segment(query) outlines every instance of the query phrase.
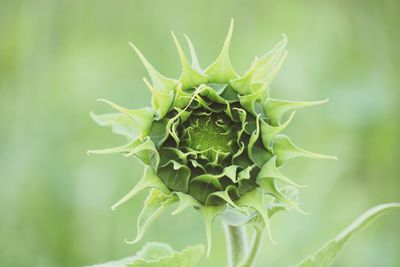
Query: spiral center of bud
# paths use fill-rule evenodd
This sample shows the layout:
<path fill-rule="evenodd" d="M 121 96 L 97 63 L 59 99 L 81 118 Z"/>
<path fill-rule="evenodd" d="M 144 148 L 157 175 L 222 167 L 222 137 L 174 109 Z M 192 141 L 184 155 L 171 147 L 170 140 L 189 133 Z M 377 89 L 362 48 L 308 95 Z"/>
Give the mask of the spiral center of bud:
<path fill-rule="evenodd" d="M 204 114 L 197 116 L 191 116 L 186 123 L 187 126 L 184 135 L 184 141 L 186 146 L 197 151 L 209 151 L 223 153 L 230 153 L 232 144 L 235 137 L 231 127 L 233 123 L 230 118 L 223 114 L 218 114 L 212 113 L 208 115 Z"/>

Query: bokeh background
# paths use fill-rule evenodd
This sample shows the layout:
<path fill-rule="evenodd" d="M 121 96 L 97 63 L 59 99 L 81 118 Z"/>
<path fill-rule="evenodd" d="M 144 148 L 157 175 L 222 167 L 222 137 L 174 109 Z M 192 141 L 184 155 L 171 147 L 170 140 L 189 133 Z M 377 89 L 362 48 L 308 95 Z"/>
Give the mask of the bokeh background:
<path fill-rule="evenodd" d="M 114 155 L 88 157 L 85 150 L 122 144 L 123 139 L 96 125 L 89 118 L 89 111 L 110 111 L 106 106 L 96 102 L 96 98 L 105 98 L 132 108 L 139 108 L 150 104 L 150 95 L 140 79 L 147 73 L 128 45 L 129 40 L 134 42 L 160 71 L 173 77 L 178 77 L 180 65 L 170 34 L 172 28 L 180 37 L 187 32 L 197 48 L 203 67 L 216 58 L 226 34 L 230 18 L 235 18 L 235 28 L 231 52 L 232 61 L 239 73 L 246 70 L 254 56 L 266 52 L 286 33 L 289 38 L 289 56 L 282 71 L 272 85 L 272 96 L 302 101 L 330 98 L 329 104 L 298 111 L 294 122 L 287 131 L 296 143 L 311 150 L 338 156 L 338 161 L 295 160 L 286 166 L 284 171 L 298 182 L 308 184 L 309 188 L 301 190 L 301 206 L 312 213 L 306 216 L 292 212 L 277 215 L 272 222 L 275 246 L 266 239 L 256 266 L 288 266 L 297 262 L 334 236 L 368 207 L 385 202 L 400 201 L 400 58 L 399 47 L 400 1 L 317 1 L 248 1 L 230 0 L 177 1 L 132 0 L 110 1 L 100 0 L 30 1 L 0 0 L 0 266 L 80 266 L 116 259 L 133 254 L 147 241 L 170 242 L 177 250 L 194 243 L 205 243 L 203 226 L 198 213 L 189 210 L 172 218 L 168 212 L 153 224 L 143 241 L 136 245 L 126 245 L 123 240 L 135 235 L 135 221 L 146 195 L 140 195 L 114 213 L 109 207 L 129 190 L 142 175 L 142 167 L 135 159 Z M 400 215 L 392 213 L 351 240 L 339 256 L 335 266 L 400 266 Z M 200 266 L 218 267 L 225 266 L 225 244 L 221 225 L 218 221 L 213 227 L 214 247 L 211 257 L 202 261 Z"/>

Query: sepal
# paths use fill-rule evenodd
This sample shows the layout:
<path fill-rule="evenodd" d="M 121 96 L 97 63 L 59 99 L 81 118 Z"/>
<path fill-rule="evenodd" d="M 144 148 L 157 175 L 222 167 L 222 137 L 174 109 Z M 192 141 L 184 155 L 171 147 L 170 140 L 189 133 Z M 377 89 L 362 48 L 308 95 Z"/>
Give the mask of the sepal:
<path fill-rule="evenodd" d="M 110 101 L 103 99 L 98 99 L 98 101 L 103 102 L 109 105 L 116 110 L 127 116 L 132 120 L 133 124 L 132 130 L 133 128 L 135 132 L 135 135 L 140 137 L 142 139 L 147 136 L 150 130 L 154 116 L 155 115 L 153 110 L 149 108 L 138 109 L 134 110 L 128 109 L 118 105 Z"/>
<path fill-rule="evenodd" d="M 233 30 L 233 20 L 231 20 L 231 24 L 221 52 L 220 53 L 215 62 L 212 63 L 205 71 L 209 77 L 209 81 L 215 83 L 226 83 L 233 79 L 237 79 L 237 75 L 231 64 L 229 56 L 229 51 Z"/>
<path fill-rule="evenodd" d="M 274 242 L 271 232 L 270 227 L 270 221 L 269 217 L 264 200 L 263 194 L 264 194 L 262 190 L 258 188 L 256 188 L 251 191 L 246 193 L 238 200 L 236 202 L 237 205 L 243 207 L 248 207 L 253 209 L 257 212 L 260 217 L 260 219 L 264 222 L 267 232 L 267 234 L 271 241 Z"/>
<path fill-rule="evenodd" d="M 199 211 L 202 216 L 204 220 L 206 232 L 207 246 L 207 257 L 209 257 L 211 251 L 212 245 L 212 225 L 215 218 L 217 216 L 222 213 L 225 208 L 225 206 L 205 206 L 203 205 L 199 210 Z"/>
<path fill-rule="evenodd" d="M 243 76 L 231 81 L 232 86 L 239 94 L 244 95 L 248 95 L 253 93 L 262 87 L 266 88 L 263 90 L 267 91 L 269 83 L 276 75 L 279 71 L 286 57 L 287 52 L 285 51 L 285 47 L 287 43 L 287 39 L 286 35 L 283 35 L 283 39 L 269 52 L 260 58 L 256 57 L 254 61 L 249 69 Z"/>
<path fill-rule="evenodd" d="M 260 185 L 261 185 L 261 181 L 265 179 L 275 179 L 287 184 L 297 187 L 302 188 L 306 187 L 308 186 L 298 184 L 290 179 L 281 172 L 276 165 L 276 156 L 274 156 L 264 164 L 258 173 L 256 178 L 256 182 Z"/>
<path fill-rule="evenodd" d="M 323 104 L 329 101 L 328 100 L 328 99 L 320 101 L 299 102 L 295 101 L 281 100 L 269 98 L 265 99 L 263 103 L 264 111 L 266 115 L 270 121 L 272 126 L 278 126 L 280 123 L 282 117 L 286 112 L 299 108 L 308 107 Z"/>
<path fill-rule="evenodd" d="M 172 79 L 166 77 L 158 72 L 147 60 L 140 51 L 134 44 L 130 43 L 129 42 L 130 45 L 136 53 L 139 58 L 142 62 L 146 69 L 150 77 L 154 87 L 158 90 L 164 93 L 168 93 L 175 90 L 176 81 Z"/>
<path fill-rule="evenodd" d="M 111 127 L 113 132 L 117 134 L 122 135 L 130 139 L 134 139 L 138 137 L 137 134 L 142 129 L 137 129 L 137 124 L 125 114 L 119 113 L 96 114 L 91 111 L 90 115 L 93 120 L 99 125 L 104 127 L 107 126 Z"/>
<path fill-rule="evenodd" d="M 192 88 L 199 85 L 200 84 L 207 83 L 208 79 L 208 77 L 195 69 L 190 65 L 180 45 L 178 40 L 173 32 L 171 31 L 172 36 L 176 45 L 180 59 L 182 67 L 182 73 L 179 79 L 183 86 L 182 87 L 183 90 Z"/>
<path fill-rule="evenodd" d="M 144 173 L 141 179 L 134 187 L 134 188 L 121 199 L 111 207 L 112 210 L 116 210 L 116 208 L 123 204 L 133 197 L 138 193 L 145 189 L 150 188 L 155 188 L 166 195 L 170 193 L 170 190 L 169 190 L 161 179 L 155 172 L 151 167 L 147 166 L 146 165 Z"/>
<path fill-rule="evenodd" d="M 172 194 L 176 196 L 179 200 L 178 207 L 170 214 L 175 215 L 190 207 L 196 208 L 198 209 L 203 205 L 200 203 L 194 198 L 190 195 L 185 193 L 179 192 L 173 192 Z"/>
<path fill-rule="evenodd" d="M 333 156 L 324 155 L 311 152 L 300 148 L 293 144 L 289 137 L 285 135 L 277 135 L 274 140 L 273 147 L 274 154 L 276 155 L 276 160 L 277 166 L 279 166 L 291 159 L 302 157 L 318 159 L 332 159 L 337 160 L 337 158 Z"/>
<path fill-rule="evenodd" d="M 174 91 L 170 91 L 167 93 L 162 92 L 158 90 L 150 84 L 146 78 L 143 78 L 144 83 L 145 83 L 152 95 L 152 104 L 153 108 L 156 112 L 156 119 L 159 120 L 165 117 L 165 115 L 169 112 L 172 107 L 174 101 L 175 93 Z"/>
<path fill-rule="evenodd" d="M 275 136 L 284 130 L 289 125 L 293 118 L 295 114 L 294 110 L 290 115 L 286 122 L 278 126 L 273 126 L 269 125 L 266 121 L 262 120 L 261 121 L 261 135 L 262 141 L 266 149 L 270 149 L 272 145 Z"/>
<path fill-rule="evenodd" d="M 136 243 L 141 240 L 143 236 L 152 222 L 169 206 L 177 201 L 176 197 L 172 197 L 169 195 L 165 194 L 160 191 L 156 189 L 152 189 L 149 194 L 145 201 L 144 206 L 137 220 L 137 233 L 135 239 L 131 241 L 125 240 L 128 244 L 132 244 Z"/>
<path fill-rule="evenodd" d="M 188 44 L 189 49 L 191 57 L 192 62 L 191 66 L 192 64 L 193 69 L 197 70 L 198 72 L 202 72 L 197 55 L 197 54 L 191 41 L 188 35 L 184 34 L 184 36 Z"/>

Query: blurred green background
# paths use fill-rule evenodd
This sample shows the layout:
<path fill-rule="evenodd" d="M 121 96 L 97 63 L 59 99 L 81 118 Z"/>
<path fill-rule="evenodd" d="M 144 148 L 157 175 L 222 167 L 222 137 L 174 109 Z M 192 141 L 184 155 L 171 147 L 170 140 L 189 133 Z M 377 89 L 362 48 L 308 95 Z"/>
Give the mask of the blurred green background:
<path fill-rule="evenodd" d="M 189 210 L 173 218 L 167 213 L 154 223 L 141 243 L 128 246 L 123 240 L 135 235 L 135 222 L 145 195 L 140 195 L 114 213 L 109 207 L 129 190 L 142 175 L 142 167 L 135 159 L 114 155 L 88 157 L 85 150 L 121 144 L 124 140 L 97 126 L 89 118 L 89 111 L 110 111 L 106 106 L 96 102 L 96 98 L 105 98 L 132 108 L 139 108 L 150 104 L 150 95 L 141 80 L 147 73 L 128 45 L 129 40 L 134 42 L 160 71 L 173 77 L 179 76 L 179 60 L 169 31 L 173 29 L 179 36 L 188 32 L 197 48 L 203 68 L 219 53 L 231 17 L 235 19 L 235 28 L 231 52 L 232 61 L 240 74 L 246 69 L 255 55 L 260 55 L 268 50 L 286 33 L 289 38 L 289 57 L 281 73 L 272 85 L 272 96 L 302 101 L 330 98 L 329 104 L 299 111 L 294 122 L 287 131 L 296 143 L 311 150 L 338 156 L 338 161 L 295 160 L 286 166 L 284 171 L 298 182 L 308 184 L 309 188 L 301 190 L 301 206 L 313 214 L 306 216 L 293 212 L 277 215 L 271 223 L 276 245 L 266 240 L 256 266 L 287 266 L 295 263 L 333 237 L 363 211 L 376 204 L 400 200 L 400 58 L 399 47 L 400 1 L 317 1 L 230 1 L 226 0 L 180 1 L 132 1 L 76 0 L 64 1 L 42 0 L 28 1 L 0 0 L 0 234 L 0 266 L 79 266 L 96 263 L 131 255 L 147 241 L 169 242 L 177 249 L 193 244 L 206 242 L 200 215 Z M 351 240 L 340 255 L 335 266 L 400 266 L 400 214 L 389 214 L 382 220 Z M 225 267 L 225 245 L 221 223 L 214 224 L 214 247 L 210 259 L 204 259 L 199 266 Z"/>

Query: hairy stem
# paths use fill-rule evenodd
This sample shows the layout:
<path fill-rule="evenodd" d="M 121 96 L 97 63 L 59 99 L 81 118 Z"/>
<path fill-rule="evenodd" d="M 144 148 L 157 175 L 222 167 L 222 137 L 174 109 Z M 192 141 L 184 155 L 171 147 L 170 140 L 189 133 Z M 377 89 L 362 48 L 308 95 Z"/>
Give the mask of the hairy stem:
<path fill-rule="evenodd" d="M 224 223 L 225 228 L 225 232 L 227 245 L 228 267 L 239 267 L 241 263 L 247 254 L 247 238 L 246 233 L 242 226 L 232 226 Z"/>
<path fill-rule="evenodd" d="M 253 239 L 252 245 L 248 254 L 245 260 L 243 260 L 241 265 L 239 266 L 242 267 L 252 267 L 257 256 L 258 251 L 260 246 L 260 244 L 263 238 L 263 229 L 260 227 L 255 227 L 255 231 Z"/>

